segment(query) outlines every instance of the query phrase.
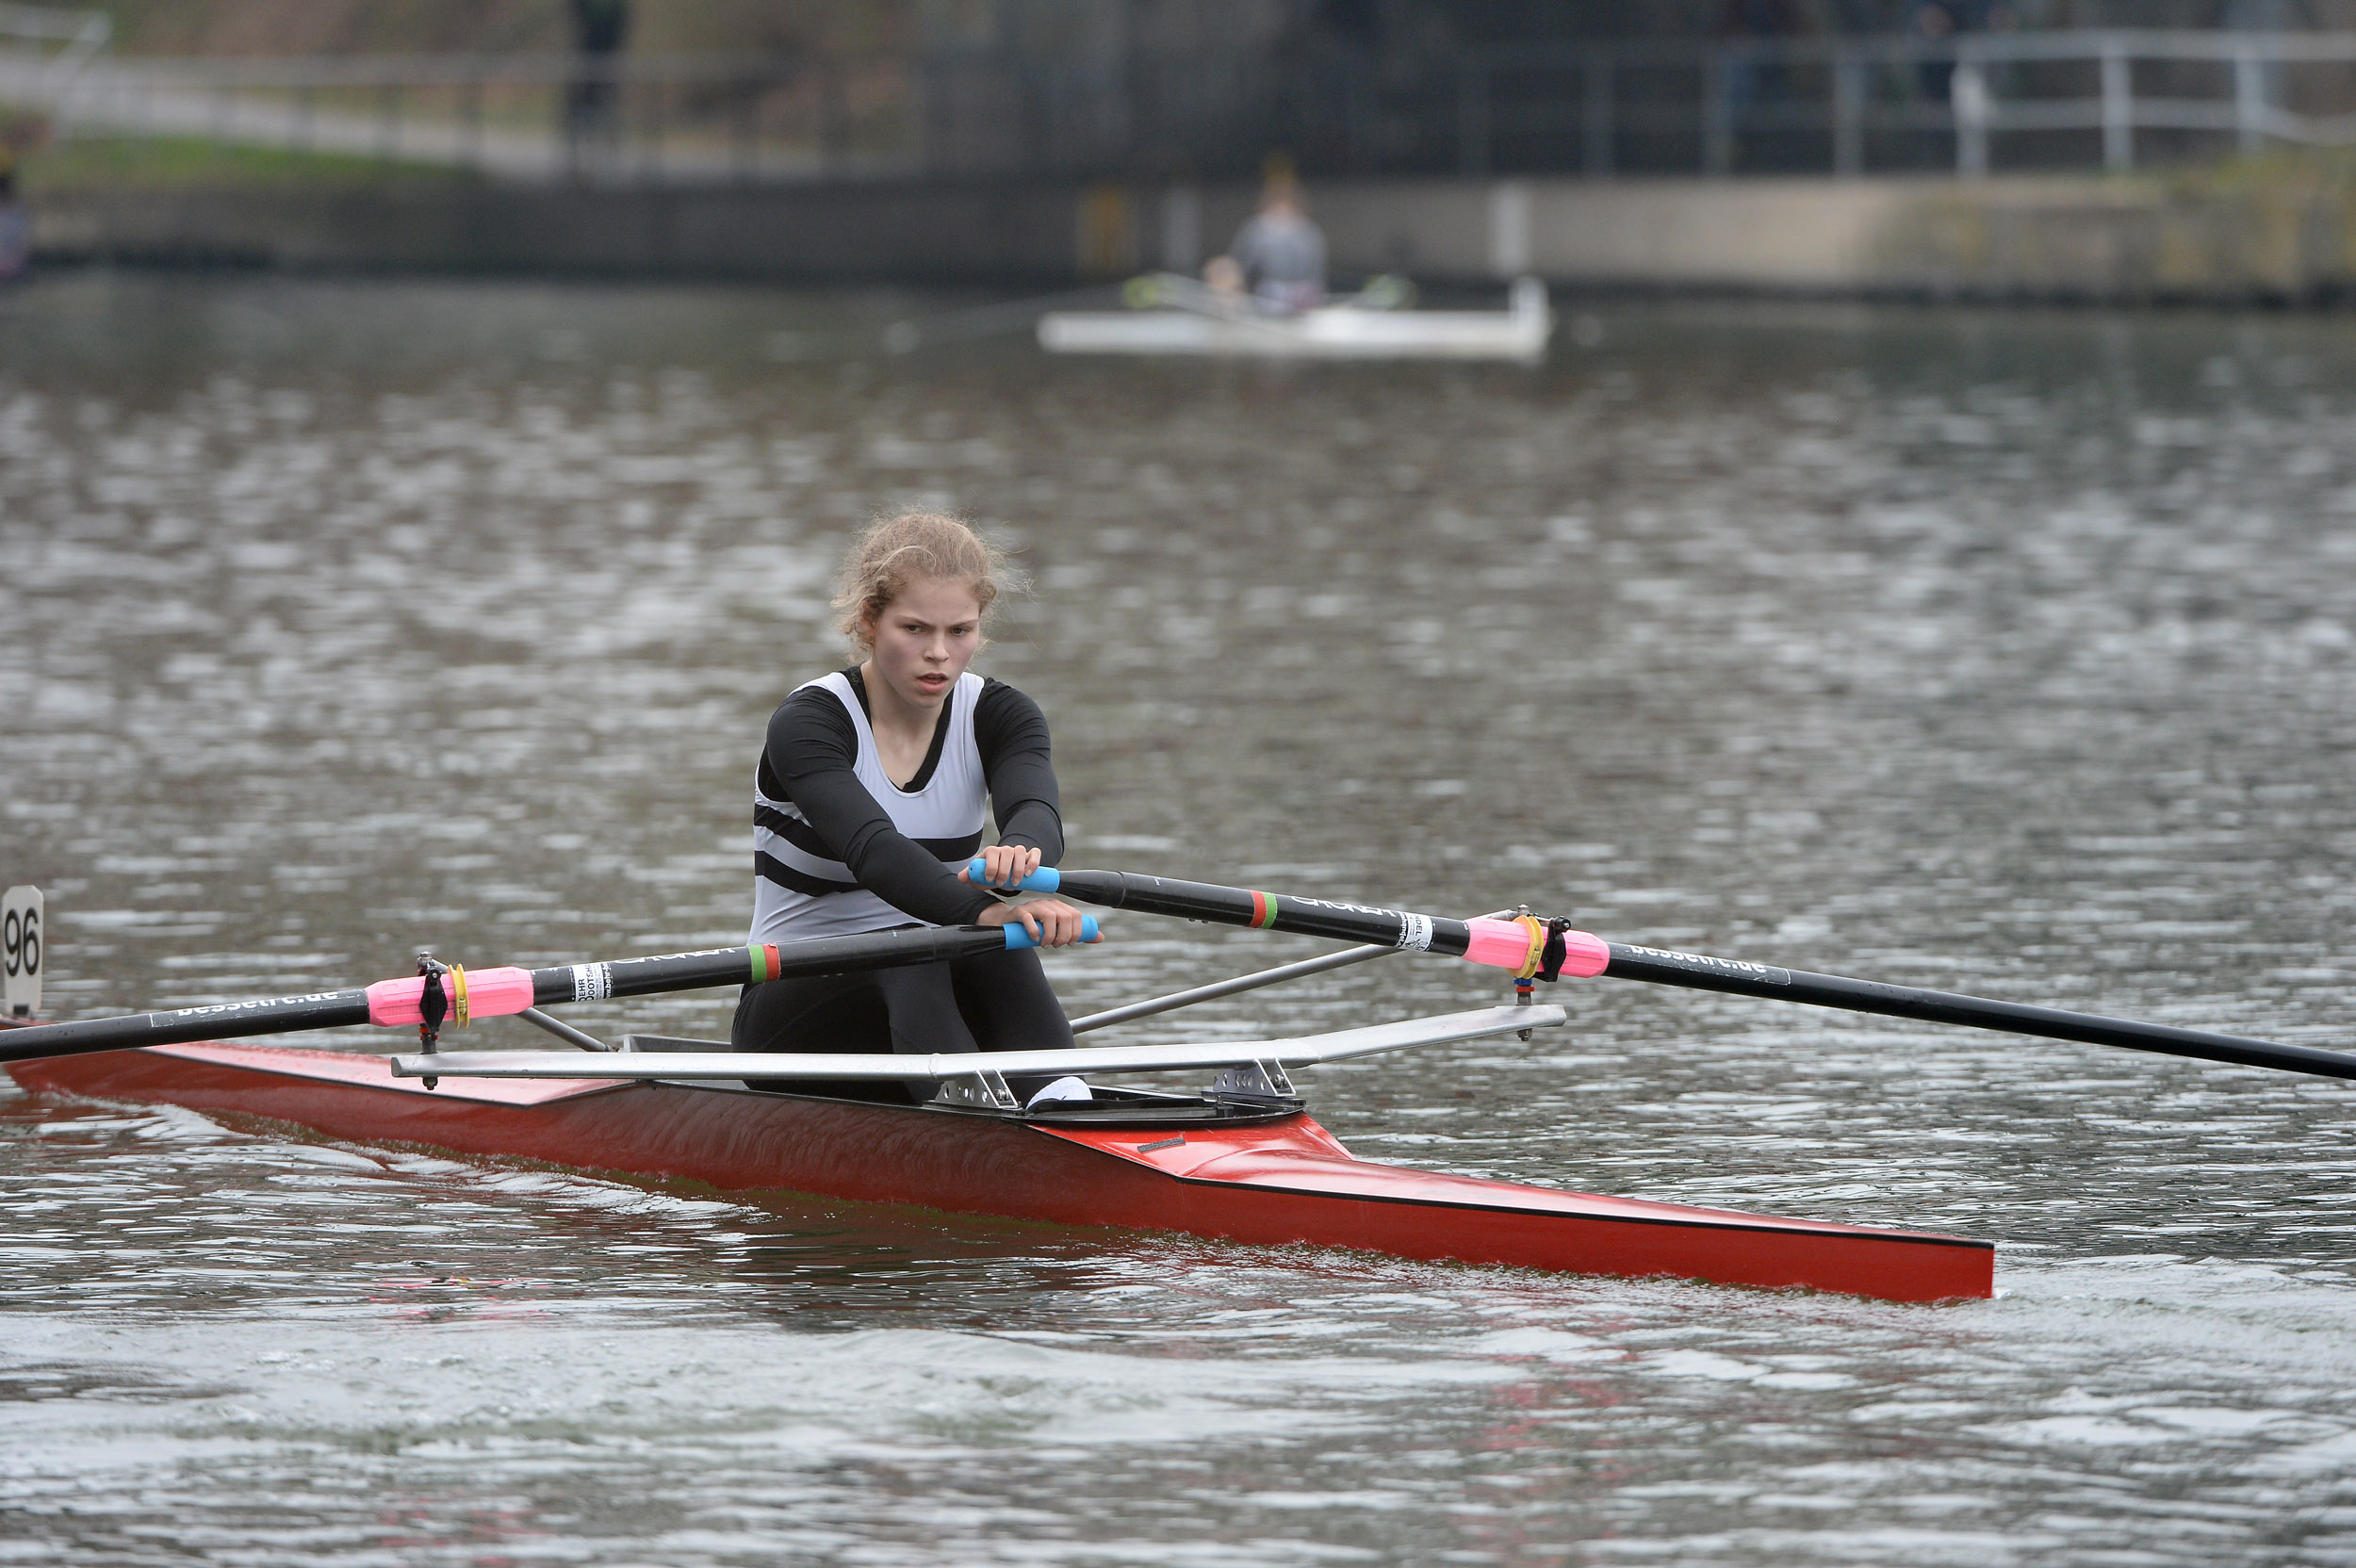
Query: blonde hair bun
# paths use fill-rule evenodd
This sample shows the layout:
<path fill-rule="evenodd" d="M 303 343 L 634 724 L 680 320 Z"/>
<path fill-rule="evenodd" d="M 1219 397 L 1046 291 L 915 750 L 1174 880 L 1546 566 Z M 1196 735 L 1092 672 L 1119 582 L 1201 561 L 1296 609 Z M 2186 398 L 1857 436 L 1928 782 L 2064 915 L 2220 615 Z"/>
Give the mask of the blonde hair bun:
<path fill-rule="evenodd" d="M 1026 585 L 1023 577 L 1010 567 L 1004 554 L 959 517 L 941 514 L 911 512 L 875 520 L 859 538 L 846 556 L 832 604 L 838 614 L 837 628 L 862 652 L 872 645 L 867 629 L 908 585 L 921 580 L 946 580 L 969 584 L 985 614 L 1002 592 L 1021 592 Z"/>

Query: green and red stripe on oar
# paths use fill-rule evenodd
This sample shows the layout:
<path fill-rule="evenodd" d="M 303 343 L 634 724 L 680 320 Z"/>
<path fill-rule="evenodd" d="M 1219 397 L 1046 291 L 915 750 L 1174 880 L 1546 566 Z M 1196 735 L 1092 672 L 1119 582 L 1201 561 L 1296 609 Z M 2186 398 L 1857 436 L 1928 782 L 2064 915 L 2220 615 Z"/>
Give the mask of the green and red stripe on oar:
<path fill-rule="evenodd" d="M 365 1025 L 394 1027 L 426 1025 L 428 983 L 441 1004 L 434 1027 L 462 1025 L 473 1019 L 519 1014 L 532 1007 L 950 960 L 1035 945 L 1023 926 L 915 927 L 785 944 L 730 948 L 535 969 L 501 967 L 384 980 L 365 988 L 26 1027 L 0 1033 L 0 1062 L 148 1046 Z M 1093 918 L 1084 921 L 1084 941 L 1097 939 Z"/>
<path fill-rule="evenodd" d="M 1371 906 L 1116 872 L 1042 869 L 1018 885 L 1023 890 L 1058 893 L 1103 906 L 1444 954 L 1512 972 L 1517 978 L 1609 977 L 1665 985 L 2346 1079 L 2356 1079 L 2355 1054 L 1792 970 L 1681 951 L 1612 942 L 1557 921 L 1485 917 L 1463 921 Z M 976 859 L 968 872 L 975 882 L 986 884 L 986 868 Z"/>

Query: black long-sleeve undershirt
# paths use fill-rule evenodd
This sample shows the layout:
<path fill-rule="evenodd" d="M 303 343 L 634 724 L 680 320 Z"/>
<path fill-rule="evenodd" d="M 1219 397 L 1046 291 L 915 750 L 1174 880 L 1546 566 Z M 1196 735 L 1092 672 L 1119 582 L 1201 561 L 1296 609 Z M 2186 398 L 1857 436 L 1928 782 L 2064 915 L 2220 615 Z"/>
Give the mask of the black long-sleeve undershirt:
<path fill-rule="evenodd" d="M 943 924 L 969 923 L 997 901 L 991 894 L 958 878 L 931 853 L 901 833 L 854 772 L 859 740 L 852 719 L 830 691 L 814 687 L 796 691 L 771 716 L 760 773 L 761 790 L 772 799 L 792 802 L 861 886 L 915 919 Z M 988 678 L 973 714 L 975 739 L 1002 842 L 1039 849 L 1044 864 L 1056 864 L 1064 849 L 1057 785 L 1053 772 L 1048 727 L 1039 705 L 1012 686 Z M 938 766 L 949 725 L 946 703 L 926 758 L 907 789 L 921 789 Z M 864 710 L 873 711 L 857 668 L 844 672 Z"/>

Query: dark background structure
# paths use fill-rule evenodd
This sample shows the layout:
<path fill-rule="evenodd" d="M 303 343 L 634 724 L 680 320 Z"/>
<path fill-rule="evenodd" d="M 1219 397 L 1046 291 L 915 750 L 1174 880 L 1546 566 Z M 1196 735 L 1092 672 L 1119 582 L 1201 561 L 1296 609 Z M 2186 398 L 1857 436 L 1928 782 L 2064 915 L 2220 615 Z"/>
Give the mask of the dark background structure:
<path fill-rule="evenodd" d="M 1954 139 L 1939 135 L 1958 49 L 2068 31 L 2190 29 L 2321 34 L 2356 28 L 2356 0 L 879 0 L 830 5 L 818 0 L 118 0 L 107 7 L 121 57 L 245 57 L 404 55 L 496 60 L 580 50 L 586 60 L 739 60 L 746 81 L 683 90 L 717 100 L 754 92 L 759 76 L 824 78 L 825 109 L 850 126 L 893 104 L 921 104 L 923 164 L 929 171 L 1165 180 L 1249 176 L 1274 147 L 1313 176 L 1527 173 L 1818 172 L 1839 163 L 1831 105 L 1842 88 L 1835 52 L 1869 45 L 1880 52 L 1847 80 L 1875 116 L 1900 129 L 1859 152 L 1862 165 L 1886 170 L 1953 167 Z M 2009 64 L 1988 85 L 2009 101 L 2085 98 L 2101 90 L 2099 62 L 2081 58 Z M 2132 69 L 2138 96 L 2212 97 L 2232 91 L 2230 64 L 2141 60 Z M 2348 96 L 2348 66 L 2266 67 L 2270 99 L 2334 104 Z M 695 112 L 695 105 L 601 95 L 594 83 L 576 90 L 576 124 L 614 116 L 616 137 L 648 113 Z M 2070 167 L 2089 161 L 2084 137 L 2012 137 L 2001 155 L 2006 167 Z"/>

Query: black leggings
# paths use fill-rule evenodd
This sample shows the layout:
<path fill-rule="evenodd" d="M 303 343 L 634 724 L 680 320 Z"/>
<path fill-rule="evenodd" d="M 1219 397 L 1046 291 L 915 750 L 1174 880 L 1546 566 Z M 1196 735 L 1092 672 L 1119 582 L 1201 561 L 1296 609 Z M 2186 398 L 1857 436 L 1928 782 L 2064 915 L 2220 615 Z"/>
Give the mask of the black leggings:
<path fill-rule="evenodd" d="M 731 1029 L 732 1048 L 740 1052 L 918 1054 L 1057 1049 L 1073 1043 L 1069 1021 L 1050 986 L 1035 950 L 1016 950 L 926 965 L 757 983 L 744 987 Z M 758 1087 L 904 1104 L 931 1098 L 930 1085 L 778 1080 L 760 1080 Z M 1009 1081 L 1018 1095 L 1026 1097 L 1048 1080 Z"/>

